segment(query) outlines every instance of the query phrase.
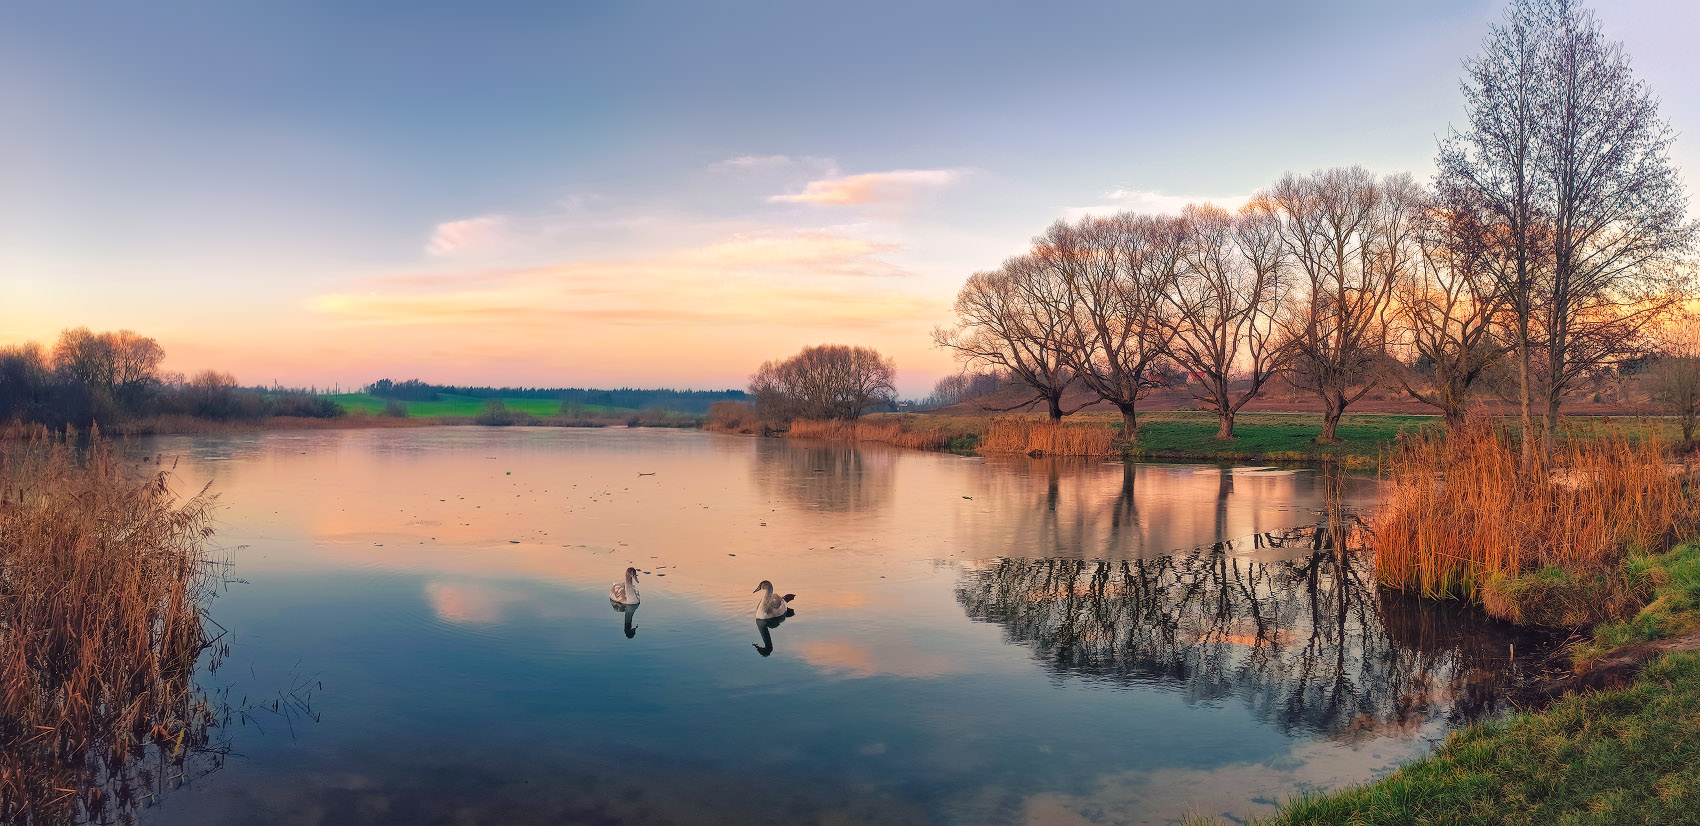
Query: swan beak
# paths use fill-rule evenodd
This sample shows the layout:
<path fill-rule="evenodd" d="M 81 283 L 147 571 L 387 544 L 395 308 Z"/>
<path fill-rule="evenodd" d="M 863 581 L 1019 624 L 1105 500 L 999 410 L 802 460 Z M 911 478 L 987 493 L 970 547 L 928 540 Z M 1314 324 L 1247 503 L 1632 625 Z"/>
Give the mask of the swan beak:
<path fill-rule="evenodd" d="M 758 587 L 758 588 L 753 590 L 751 593 L 756 593 L 761 591 L 762 589 Z"/>

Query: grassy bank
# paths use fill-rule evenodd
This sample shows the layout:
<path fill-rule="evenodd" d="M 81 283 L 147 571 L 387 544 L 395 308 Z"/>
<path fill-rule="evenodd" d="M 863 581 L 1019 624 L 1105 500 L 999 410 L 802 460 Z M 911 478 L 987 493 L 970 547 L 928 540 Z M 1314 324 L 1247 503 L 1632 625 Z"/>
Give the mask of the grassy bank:
<path fill-rule="evenodd" d="M 1302 825 L 1343 824 L 1473 824 L 1694 823 L 1700 805 L 1700 652 L 1672 654 L 1651 665 L 1636 683 L 1624 689 L 1569 696 L 1542 712 L 1475 727 L 1454 734 L 1433 756 L 1407 765 L 1379 782 L 1348 791 L 1293 801 L 1277 816 L 1261 823 Z"/>
<path fill-rule="evenodd" d="M 1334 444 L 1317 444 L 1321 429 L 1321 415 L 1305 413 L 1250 413 L 1237 416 L 1235 440 L 1216 440 L 1217 421 L 1212 413 L 1193 411 L 1169 411 L 1140 414 L 1138 439 L 1131 441 L 1122 437 L 1120 415 L 1112 411 L 1084 411 L 1065 418 L 1066 425 L 1107 429 L 1113 446 L 1111 454 L 1139 460 L 1174 461 L 1304 463 L 1330 462 L 1353 467 L 1379 466 L 1400 435 L 1440 428 L 1438 416 L 1387 414 L 1350 414 L 1342 418 Z M 956 452 L 985 452 L 994 422 L 1016 419 L 1044 422 L 1043 414 L 970 415 L 922 413 L 869 415 L 861 421 L 879 425 L 861 428 L 857 441 L 934 442 L 942 434 L 949 449 Z M 1565 433 L 1587 440 L 1605 430 L 1634 439 L 1655 436 L 1670 439 L 1677 431 L 1670 420 L 1616 417 L 1577 417 L 1566 421 Z M 1009 452 L 1002 446 L 993 444 L 991 452 Z M 898 431 L 890 431 L 890 421 L 900 422 Z M 896 432 L 897 438 L 881 438 L 885 432 Z M 812 437 L 825 435 L 811 430 Z"/>
<path fill-rule="evenodd" d="M 1347 415 L 1338 429 L 1342 442 L 1322 446 L 1314 441 L 1321 433 L 1321 417 L 1310 414 L 1244 414 L 1238 418 L 1236 440 L 1216 440 L 1217 422 L 1211 414 L 1185 411 L 1142 414 L 1137 441 L 1122 439 L 1119 413 L 1087 410 L 1064 419 L 1069 428 L 1102 428 L 1111 446 L 1107 451 L 1094 448 L 1093 453 L 1153 460 L 1259 462 L 1336 462 L 1367 467 L 1378 462 L 1385 448 L 1399 433 L 1439 424 L 1435 416 Z M 996 422 L 1022 421 L 1045 422 L 1043 415 L 989 416 L 922 413 L 866 416 L 867 423 L 900 422 L 898 433 L 906 440 L 914 440 L 913 434 L 942 434 L 953 451 L 1010 452 L 1009 439 L 995 439 L 988 443 Z M 882 424 L 876 428 L 863 428 L 869 434 L 885 433 L 889 426 Z M 895 439 L 863 438 L 867 440 L 899 442 Z"/>

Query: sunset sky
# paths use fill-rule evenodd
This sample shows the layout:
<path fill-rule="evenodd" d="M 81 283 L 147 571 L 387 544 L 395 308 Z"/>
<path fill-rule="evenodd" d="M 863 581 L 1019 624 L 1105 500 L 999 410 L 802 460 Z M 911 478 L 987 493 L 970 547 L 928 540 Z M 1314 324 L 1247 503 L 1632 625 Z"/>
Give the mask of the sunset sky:
<path fill-rule="evenodd" d="M 160 339 L 175 370 L 221 367 L 248 383 L 360 385 L 384 375 L 452 383 L 740 387 L 757 362 L 824 341 L 871 345 L 896 358 L 905 395 L 923 395 L 953 362 L 929 343 L 965 276 L 1017 252 L 1052 219 L 1092 209 L 1172 209 L 1192 198 L 1234 202 L 1286 172 L 1349 164 L 1430 176 L 1436 137 L 1460 118 L 1459 61 L 1476 50 L 1501 2 L 1368 3 L 1334 0 L 1161 3 L 431 3 L 167 3 L 13 4 L 0 34 L 0 343 L 52 339 L 62 327 L 131 328 Z M 1692 41 L 1700 10 L 1692 0 L 1616 0 L 1594 4 L 1680 132 L 1676 161 L 1692 182 L 1700 163 L 1700 72 Z"/>

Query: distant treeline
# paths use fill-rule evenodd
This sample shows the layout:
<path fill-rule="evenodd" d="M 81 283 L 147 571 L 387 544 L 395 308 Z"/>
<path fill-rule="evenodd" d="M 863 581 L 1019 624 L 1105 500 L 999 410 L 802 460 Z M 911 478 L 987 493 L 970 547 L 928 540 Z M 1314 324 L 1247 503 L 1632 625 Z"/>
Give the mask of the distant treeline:
<path fill-rule="evenodd" d="M 275 416 L 327 418 L 343 415 L 343 408 L 330 400 L 303 390 L 239 386 L 233 375 L 208 369 L 189 377 L 159 370 L 166 353 L 154 339 L 126 330 L 96 333 L 84 328 L 64 330 L 51 349 L 34 342 L 0 348 L 0 424 L 15 422 L 43 424 L 53 428 L 121 423 L 159 416 L 184 415 L 213 420 L 252 420 Z"/>
<path fill-rule="evenodd" d="M 364 388 L 366 392 L 378 397 L 406 402 L 434 401 L 441 395 L 506 399 L 547 399 L 590 407 L 605 407 L 629 409 L 659 409 L 699 415 L 706 414 L 713 402 L 746 400 L 747 392 L 737 389 L 713 391 L 627 388 L 606 389 L 466 386 L 430 384 L 417 379 L 396 381 L 387 378 L 376 381 Z"/>

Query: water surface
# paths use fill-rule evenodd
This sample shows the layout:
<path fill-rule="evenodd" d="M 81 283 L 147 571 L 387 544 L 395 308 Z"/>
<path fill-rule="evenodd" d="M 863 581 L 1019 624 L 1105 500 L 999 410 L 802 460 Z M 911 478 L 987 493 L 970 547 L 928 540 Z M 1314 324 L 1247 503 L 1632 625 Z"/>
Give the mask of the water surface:
<path fill-rule="evenodd" d="M 1296 792 L 1364 781 L 1426 751 L 1453 726 L 1503 707 L 1501 692 L 1533 654 L 1504 628 L 1464 610 L 1379 594 L 1356 557 L 1313 549 L 1326 490 L 1357 508 L 1373 503 L 1376 480 L 1297 470 L 982 459 L 892 449 L 668 431 L 454 427 L 154 438 L 137 447 L 175 469 L 184 489 L 211 482 L 223 505 L 218 539 L 237 579 L 211 606 L 233 649 L 209 682 L 245 699 L 312 686 L 309 710 L 232 728 L 230 758 L 150 805 L 142 820 L 157 823 L 539 823 L 1118 824 L 1170 822 L 1189 812 L 1254 815 Z M 771 630 L 756 625 L 751 590 L 763 579 L 796 596 L 796 614 Z M 614 611 L 606 592 L 629 564 L 640 568 L 643 605 L 633 614 Z"/>

